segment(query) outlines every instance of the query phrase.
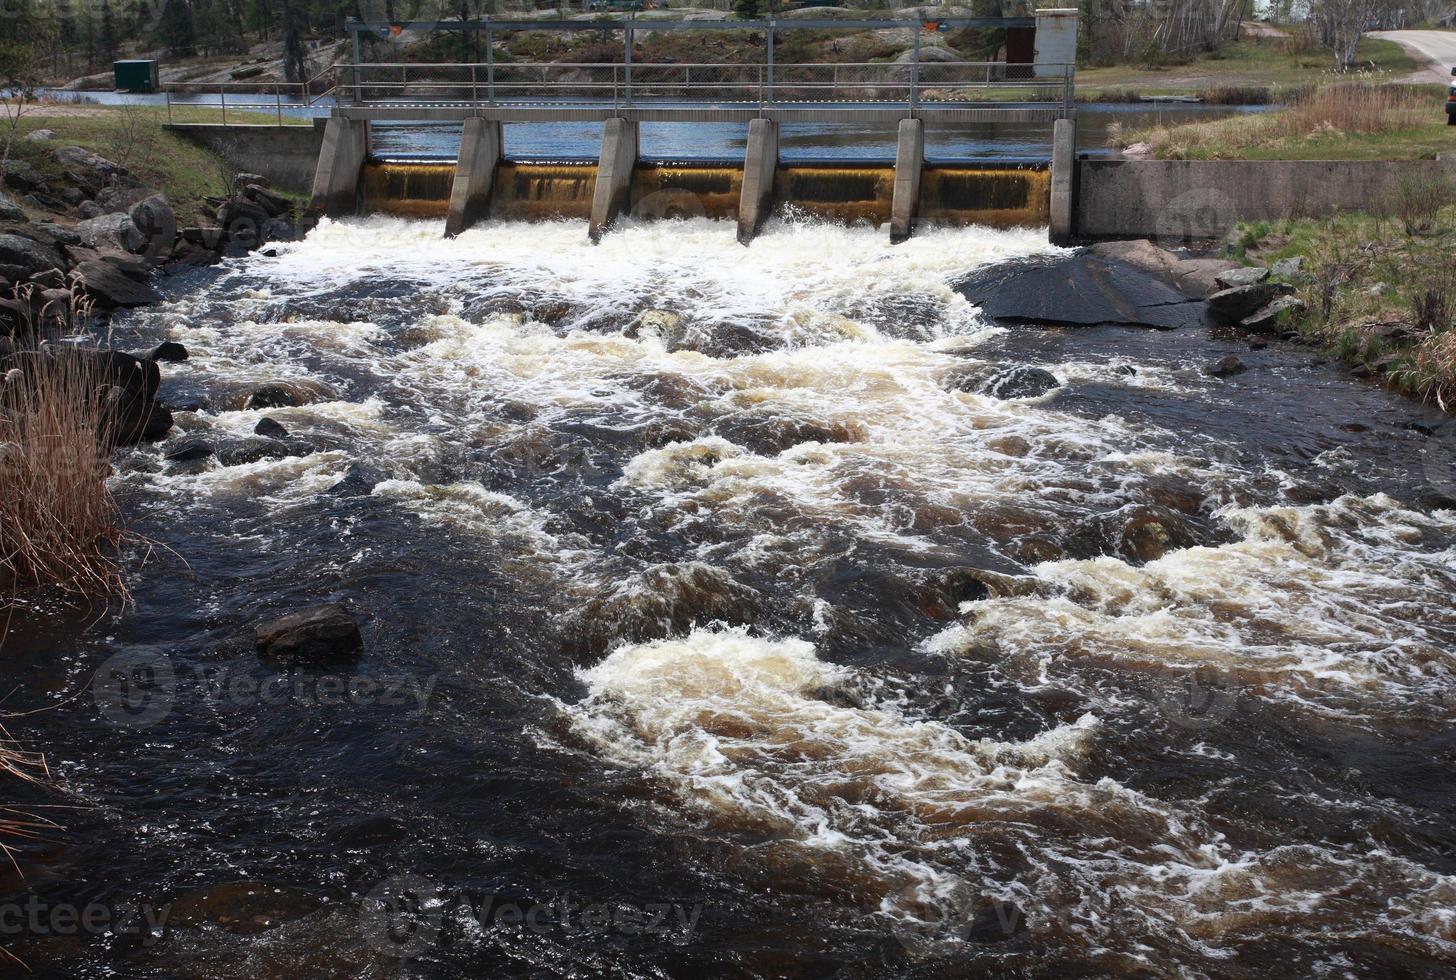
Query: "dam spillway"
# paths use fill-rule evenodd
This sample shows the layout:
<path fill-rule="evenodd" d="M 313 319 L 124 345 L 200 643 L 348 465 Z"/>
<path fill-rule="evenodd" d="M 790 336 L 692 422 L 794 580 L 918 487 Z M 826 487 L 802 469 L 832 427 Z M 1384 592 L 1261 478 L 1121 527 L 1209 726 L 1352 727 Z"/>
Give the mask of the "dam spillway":
<path fill-rule="evenodd" d="M 993 165 L 956 163 L 924 166 L 917 219 L 939 226 L 1040 227 L 1048 224 L 1050 176 L 1047 166 L 1036 164 Z M 896 169 L 887 163 L 793 162 L 777 166 L 772 185 L 773 210 L 778 214 L 806 216 L 835 223 L 880 226 L 891 220 Z M 745 169 L 728 161 L 637 162 L 631 170 L 627 215 L 640 221 L 700 217 L 737 221 L 740 217 Z M 599 166 L 589 161 L 498 161 L 489 192 L 488 213 L 503 220 L 589 219 Z M 443 220 L 447 217 L 457 166 L 454 162 L 367 159 L 360 168 L 358 212 Z"/>

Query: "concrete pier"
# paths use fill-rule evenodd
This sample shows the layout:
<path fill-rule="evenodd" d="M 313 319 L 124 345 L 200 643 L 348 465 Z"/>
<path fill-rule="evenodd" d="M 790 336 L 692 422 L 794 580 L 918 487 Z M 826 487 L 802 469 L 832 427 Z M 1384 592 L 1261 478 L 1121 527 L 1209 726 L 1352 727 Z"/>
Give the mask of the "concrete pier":
<path fill-rule="evenodd" d="M 748 245 L 758 234 L 771 209 L 775 175 L 778 163 L 778 123 L 767 119 L 753 119 L 749 124 L 738 216 L 737 239 L 740 244 Z"/>
<path fill-rule="evenodd" d="M 902 119 L 899 124 L 890 226 L 890 240 L 893 245 L 908 240 L 913 231 L 919 207 L 922 170 L 924 165 L 924 127 L 921 119 Z"/>
<path fill-rule="evenodd" d="M 497 121 L 475 118 L 465 119 L 457 166 L 454 174 L 445 231 L 446 238 L 453 238 L 484 217 L 488 210 L 497 165 L 502 157 L 501 124 Z"/>
<path fill-rule="evenodd" d="M 589 237 L 596 244 L 611 224 L 630 209 L 630 192 L 633 169 L 638 158 L 639 138 L 638 122 L 613 117 L 604 122 L 602 144 L 596 177 L 589 223 Z"/>
<path fill-rule="evenodd" d="M 312 190 L 310 210 L 328 217 L 337 217 L 351 214 L 357 209 L 359 176 L 367 151 L 367 122 L 350 119 L 336 113 L 329 118 L 325 130 Z"/>
<path fill-rule="evenodd" d="M 1053 244 L 1065 245 L 1072 241 L 1076 231 L 1074 226 L 1075 204 L 1075 150 L 1076 136 L 1075 121 L 1071 119 L 1061 119 L 1054 122 L 1051 172 L 1049 238 Z"/>

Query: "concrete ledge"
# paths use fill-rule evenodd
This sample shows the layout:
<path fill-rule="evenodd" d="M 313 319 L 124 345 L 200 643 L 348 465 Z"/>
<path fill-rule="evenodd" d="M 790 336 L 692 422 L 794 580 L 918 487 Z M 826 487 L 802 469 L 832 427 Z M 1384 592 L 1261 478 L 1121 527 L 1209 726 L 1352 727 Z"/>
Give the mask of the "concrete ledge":
<path fill-rule="evenodd" d="M 165 124 L 164 128 L 219 155 L 240 172 L 258 173 L 266 177 L 275 188 L 296 193 L 310 193 L 320 155 L 326 120 L 319 118 L 311 125 L 261 125 Z"/>
<path fill-rule="evenodd" d="M 458 160 L 453 179 L 445 232 L 446 238 L 453 238 L 484 217 L 487 212 L 497 165 L 502 155 L 502 136 L 500 122 L 474 118 L 465 120 Z"/>
<path fill-rule="evenodd" d="M 771 209 L 775 175 L 778 163 L 778 124 L 768 119 L 754 119 L 749 126 L 738 215 L 737 240 L 746 246 L 756 237 Z"/>
<path fill-rule="evenodd" d="M 921 179 L 924 163 L 924 125 L 921 119 L 902 119 L 899 124 L 896 161 L 890 221 L 890 240 L 893 245 L 908 240 L 913 231 L 919 210 Z"/>
<path fill-rule="evenodd" d="M 1456 160 L 1414 161 L 1083 161 L 1077 163 L 1076 235 L 1083 238 L 1150 237 L 1171 241 L 1221 238 L 1239 221 L 1316 217 L 1347 211 L 1365 211 L 1380 207 L 1407 176 L 1415 175 L 1448 180 L 1456 179 Z"/>
<path fill-rule="evenodd" d="M 607 119 L 603 126 L 602 146 L 596 176 L 588 234 L 593 243 L 599 242 L 601 237 L 618 218 L 629 210 L 632 172 L 638 158 L 638 123 L 624 119 Z"/>
<path fill-rule="evenodd" d="M 338 115 L 330 116 L 326 126 L 313 184 L 310 210 L 332 218 L 354 213 L 357 209 L 359 179 L 367 148 L 367 124 Z"/>
<path fill-rule="evenodd" d="M 1049 230 L 1050 242 L 1063 246 L 1071 241 L 1075 233 L 1075 203 L 1074 199 L 1076 168 L 1075 152 L 1076 136 L 1075 120 L 1063 119 L 1054 123 L 1051 174 Z"/>

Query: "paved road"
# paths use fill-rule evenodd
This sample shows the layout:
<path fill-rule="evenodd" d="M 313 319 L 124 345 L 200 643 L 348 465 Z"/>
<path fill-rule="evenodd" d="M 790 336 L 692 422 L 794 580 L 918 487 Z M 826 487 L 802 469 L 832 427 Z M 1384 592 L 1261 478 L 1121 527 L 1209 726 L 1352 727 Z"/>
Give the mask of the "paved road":
<path fill-rule="evenodd" d="M 1452 83 L 1451 69 L 1456 66 L 1456 31 L 1421 30 L 1371 31 L 1369 36 L 1396 41 L 1416 58 L 1428 62 L 1427 66 L 1409 77 L 1410 81 Z"/>

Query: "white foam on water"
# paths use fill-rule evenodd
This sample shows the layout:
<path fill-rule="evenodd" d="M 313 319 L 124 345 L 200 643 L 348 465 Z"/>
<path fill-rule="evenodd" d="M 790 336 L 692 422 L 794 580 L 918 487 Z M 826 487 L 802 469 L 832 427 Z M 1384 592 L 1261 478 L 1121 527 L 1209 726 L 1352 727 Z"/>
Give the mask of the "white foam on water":
<path fill-rule="evenodd" d="M 579 675 L 589 688 L 583 701 L 559 706 L 575 732 L 608 761 L 642 770 L 676 802 L 728 827 L 787 848 L 790 862 L 811 861 L 828 877 L 849 881 L 862 902 L 909 938 L 960 941 L 964 936 L 938 932 L 948 917 L 969 916 L 990 897 L 1013 901 L 1027 915 L 1028 927 L 1090 953 L 1134 949 L 1148 939 L 1194 958 L 1220 956 L 1250 938 L 1339 927 L 1348 934 L 1401 932 L 1415 948 L 1450 950 L 1456 938 L 1448 906 L 1456 881 L 1384 852 L 1356 854 L 1305 845 L 1238 854 L 1194 813 L 1156 800 L 1105 777 L 1085 777 L 1103 724 L 1090 714 L 1023 741 L 968 738 L 939 721 L 910 718 L 888 703 L 853 703 L 855 672 L 820 660 L 807 641 L 757 638 L 739 630 L 697 630 L 682 638 L 622 647 Z"/>
<path fill-rule="evenodd" d="M 1456 648 L 1456 613 L 1448 599 L 1456 585 L 1456 551 L 1424 544 L 1425 540 L 1449 541 L 1456 524 L 1450 513 L 1422 514 L 1406 509 L 1384 495 L 1367 498 L 1345 497 L 1325 505 L 1227 509 L 1222 515 L 1242 537 L 1229 545 L 1181 549 L 1140 567 L 1113 557 L 1044 563 L 1032 570 L 1041 587 L 1029 594 L 994 598 L 968 605 L 967 622 L 946 631 L 926 644 L 929 650 L 954 653 L 990 646 L 1026 678 L 1060 673 L 1059 666 L 1081 660 L 1149 671 L 1209 667 L 1225 673 L 1245 694 L 1294 700 L 1357 717 L 1377 708 L 1445 718 L 1456 716 Z"/>

